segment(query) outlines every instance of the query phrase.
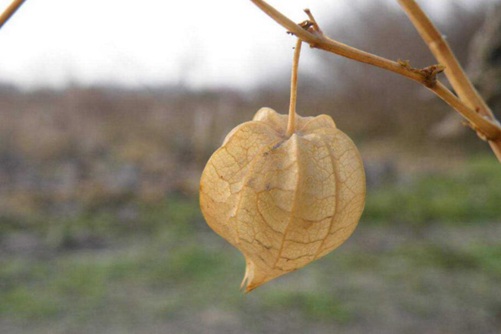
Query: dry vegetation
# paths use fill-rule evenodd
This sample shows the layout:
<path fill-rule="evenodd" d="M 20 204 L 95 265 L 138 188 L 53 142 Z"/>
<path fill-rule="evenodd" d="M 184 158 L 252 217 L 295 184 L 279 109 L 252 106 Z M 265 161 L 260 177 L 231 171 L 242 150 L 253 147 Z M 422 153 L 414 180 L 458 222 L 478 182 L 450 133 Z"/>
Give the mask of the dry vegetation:
<path fill-rule="evenodd" d="M 29 93 L 3 91 L 0 108 L 1 140 L 0 155 L 2 162 L 1 168 L 3 212 L 27 210 L 32 207 L 49 203 L 60 205 L 65 202 L 92 205 L 104 201 L 109 202 L 112 197 L 133 194 L 146 199 L 162 198 L 167 193 L 179 191 L 195 192 L 200 167 L 210 152 L 239 115 L 233 111 L 245 108 L 241 96 L 231 92 L 205 93 L 135 92 L 106 89 L 80 89 L 74 88 L 63 92 L 41 91 Z M 40 196 L 44 197 L 45 203 L 36 203 Z"/>
<path fill-rule="evenodd" d="M 237 124 L 249 119 L 261 106 L 269 106 L 285 114 L 288 105 L 287 86 L 285 79 L 283 89 L 262 88 L 250 93 L 227 90 L 192 92 L 173 87 L 155 90 L 136 91 L 108 88 L 71 88 L 61 91 L 37 91 L 24 93 L 6 85 L 0 88 L 0 179 L 5 186 L 0 192 L 4 212 L 26 211 L 37 206 L 40 197 L 56 206 L 62 203 L 97 203 L 103 199 L 132 193 L 142 198 L 157 199 L 171 192 L 187 191 L 192 194 L 196 192 L 199 173 L 205 161 L 227 132 Z M 420 86 L 389 73 L 319 52 L 320 67 L 324 74 L 320 79 L 308 78 L 300 81 L 298 109 L 304 115 L 330 114 L 341 129 L 355 138 L 366 160 L 389 160 L 398 167 L 416 166 L 427 167 L 432 159 L 435 166 L 451 167 L 451 157 L 460 159 L 474 152 L 485 152 L 484 144 L 477 141 L 474 134 L 461 129 L 459 118 L 447 127 L 439 122 L 453 113 L 450 109 Z M 329 35 L 383 56 L 411 59 L 414 66 L 430 64 L 433 60 L 404 16 L 396 7 L 370 4 L 366 6 L 355 6 L 358 10 L 353 18 L 325 28 Z M 472 12 L 453 4 L 447 23 L 442 24 L 441 29 L 447 33 L 448 40 L 462 62 L 467 64 L 469 42 L 482 23 L 484 10 L 481 6 Z M 361 23 L 353 26 L 352 21 Z"/>
<path fill-rule="evenodd" d="M 168 193 L 183 192 L 192 195 L 196 193 L 200 171 L 211 152 L 220 144 L 225 134 L 236 124 L 248 119 L 260 105 L 267 105 L 284 111 L 287 101 L 287 96 L 267 94 L 266 102 L 260 99 L 250 101 L 239 92 L 136 92 L 106 89 L 83 89 L 73 88 L 62 92 L 42 91 L 27 93 L 3 91 L 1 99 L 0 110 L 0 181 L 4 185 L 0 192 L 3 214 L 15 214 L 55 206 L 70 207 L 82 209 L 132 195 L 147 200 L 160 200 Z M 438 158 L 436 167 L 443 163 L 450 167 L 450 154 L 460 158 L 468 155 L 469 150 L 482 148 L 472 136 L 470 145 L 463 137 L 460 143 L 427 139 L 426 124 L 436 121 L 443 112 L 440 104 L 433 100 L 405 112 L 373 108 L 374 104 L 364 99 L 357 100 L 356 106 L 367 105 L 355 112 L 352 105 L 346 111 L 341 100 L 331 103 L 316 99 L 312 101 L 302 98 L 299 108 L 310 114 L 329 113 L 334 116 L 339 126 L 354 136 L 369 160 L 388 157 L 397 164 L 399 152 L 411 146 L 411 155 L 402 156 L 401 162 L 410 161 L 418 166 L 423 159 Z M 449 157 L 440 160 L 439 155 L 449 150 Z M 383 124 L 374 121 L 382 118 L 389 120 Z M 434 145 L 439 146 L 438 150 L 427 151 Z"/>

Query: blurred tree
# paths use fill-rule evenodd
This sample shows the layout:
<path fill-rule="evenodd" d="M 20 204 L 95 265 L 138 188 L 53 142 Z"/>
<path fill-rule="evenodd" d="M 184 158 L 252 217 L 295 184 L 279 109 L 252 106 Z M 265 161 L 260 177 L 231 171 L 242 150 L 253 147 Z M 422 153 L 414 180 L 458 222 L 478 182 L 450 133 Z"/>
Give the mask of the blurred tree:
<path fill-rule="evenodd" d="M 483 25 L 476 35 L 471 46 L 469 68 L 470 74 L 475 84 L 487 102 L 498 116 L 501 115 L 501 4 L 498 4 L 488 15 Z"/>

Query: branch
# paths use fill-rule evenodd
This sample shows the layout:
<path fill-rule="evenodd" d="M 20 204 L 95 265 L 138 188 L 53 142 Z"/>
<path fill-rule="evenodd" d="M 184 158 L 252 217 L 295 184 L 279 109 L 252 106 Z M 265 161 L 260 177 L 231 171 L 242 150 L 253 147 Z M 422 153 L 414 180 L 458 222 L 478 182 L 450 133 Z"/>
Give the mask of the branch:
<path fill-rule="evenodd" d="M 336 41 L 329 38 L 322 33 L 317 23 L 309 11 L 305 11 L 311 20 L 298 25 L 263 0 L 250 0 L 258 7 L 278 23 L 314 48 L 321 49 L 360 62 L 372 65 L 393 72 L 420 83 L 433 92 L 452 107 L 471 123 L 471 127 L 479 133 L 483 139 L 487 139 L 501 163 L 501 125 L 492 117 L 477 112 L 473 106 L 486 106 L 485 102 L 472 104 L 466 103 L 457 97 L 435 78 L 444 68 L 440 65 L 435 65 L 422 69 L 414 69 L 406 62 L 399 61 L 397 62 L 371 54 Z M 447 60 L 446 64 L 450 65 L 450 55 L 442 58 Z M 417 4 L 411 0 L 398 0 L 402 2 Z M 457 69 L 453 68 L 445 71 L 456 73 Z M 419 17 L 415 17 L 418 22 L 425 22 Z M 455 80 L 461 82 L 464 78 L 460 77 Z M 469 91 L 465 87 L 463 91 Z M 466 85 L 460 84 L 461 88 Z"/>
<path fill-rule="evenodd" d="M 468 77 L 446 41 L 438 30 L 414 0 L 398 0 L 400 5 L 406 13 L 418 32 L 429 48 L 432 53 L 439 63 L 445 66 L 445 73 L 447 78 L 463 103 L 471 109 L 476 111 L 485 118 L 489 120 L 499 128 L 500 124 L 496 119 L 492 111 L 478 92 Z M 486 138 L 497 157 L 501 162 L 501 139 L 499 135 L 494 134 L 488 135 L 483 132 L 483 127 L 473 129 Z"/>
<path fill-rule="evenodd" d="M 446 67 L 445 73 L 451 84 L 458 95 L 463 102 L 473 109 L 484 109 L 478 111 L 488 116 L 494 116 L 491 111 L 480 96 L 467 76 L 445 39 L 419 6 L 414 0 L 397 0 L 427 45 L 434 56 L 440 63 Z"/>
<path fill-rule="evenodd" d="M 0 16 L 0 29 L 7 22 L 25 1 L 26 0 L 14 0 L 11 4 Z"/>
<path fill-rule="evenodd" d="M 419 72 L 403 66 L 398 62 L 392 61 L 347 45 L 328 38 L 318 30 L 306 29 L 309 25 L 302 26 L 297 24 L 285 16 L 269 4 L 262 0 L 250 0 L 264 12 L 290 32 L 307 43 L 312 47 L 331 52 L 356 61 L 373 65 L 396 73 L 404 76 L 408 78 L 419 82 L 424 83 L 424 77 Z M 318 26 L 314 20 L 314 25 Z M 312 19 L 311 13 L 308 12 Z"/>

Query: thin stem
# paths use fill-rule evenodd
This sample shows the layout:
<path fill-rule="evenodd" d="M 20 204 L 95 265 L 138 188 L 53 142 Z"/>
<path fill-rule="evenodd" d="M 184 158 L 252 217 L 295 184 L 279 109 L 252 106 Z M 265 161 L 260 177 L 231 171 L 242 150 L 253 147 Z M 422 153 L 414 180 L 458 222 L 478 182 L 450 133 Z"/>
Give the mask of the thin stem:
<path fill-rule="evenodd" d="M 0 15 L 0 29 L 7 22 L 25 1 L 26 0 L 14 0 L 9 7 L 7 7 L 5 11 Z"/>
<path fill-rule="evenodd" d="M 301 51 L 302 41 L 299 37 L 296 43 L 294 52 L 292 69 L 291 74 L 291 86 L 290 97 L 289 114 L 286 135 L 288 137 L 292 136 L 295 131 L 296 119 L 295 121 L 296 112 L 297 92 L 298 70 L 299 60 Z"/>
<path fill-rule="evenodd" d="M 397 62 L 365 52 L 326 37 L 320 30 L 311 13 L 307 12 L 313 24 L 313 31 L 311 25 L 302 26 L 295 23 L 263 0 L 251 0 L 255 5 L 290 32 L 294 34 L 312 47 L 334 53 L 359 62 L 365 63 L 391 71 L 415 81 L 425 86 L 450 105 L 470 122 L 472 128 L 484 138 L 488 140 L 493 151 L 501 162 L 501 124 L 487 113 L 480 114 L 476 109 L 479 105 L 480 110 L 489 110 L 485 103 L 477 93 L 479 99 L 483 103 L 467 103 L 456 96 L 436 79 L 437 74 L 441 72 L 441 67 L 436 65 L 421 69 L 416 69 L 403 62 Z M 446 60 L 444 65 L 452 66 L 451 55 L 440 58 Z M 457 69 L 452 69 L 447 73 L 454 72 L 453 76 L 457 75 Z M 459 76 L 455 81 L 462 82 L 463 78 Z M 463 87 L 463 91 L 468 91 L 462 83 L 458 87 Z M 437 53 L 442 52 L 443 48 L 439 48 Z M 416 7 L 417 5 L 413 0 L 412 2 Z M 421 18 L 415 19 L 421 22 Z M 406 2 L 406 0 L 398 0 Z"/>

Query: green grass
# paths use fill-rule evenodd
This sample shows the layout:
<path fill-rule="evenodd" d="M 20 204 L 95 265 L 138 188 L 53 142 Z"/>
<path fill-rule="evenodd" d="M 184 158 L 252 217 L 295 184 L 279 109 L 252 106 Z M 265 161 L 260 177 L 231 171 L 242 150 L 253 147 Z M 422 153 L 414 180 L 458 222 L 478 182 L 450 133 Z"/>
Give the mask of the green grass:
<path fill-rule="evenodd" d="M 409 182 L 389 185 L 369 191 L 362 220 L 368 222 L 395 223 L 416 226 L 423 226 L 435 223 L 453 223 L 492 222 L 501 220 L 501 174 L 499 164 L 491 157 L 475 159 L 459 169 L 448 173 L 418 175 Z M 169 233 L 182 237 L 190 234 L 197 230 L 206 228 L 201 215 L 196 199 L 169 195 L 164 201 L 150 203 L 138 201 L 133 198 L 119 199 L 117 203 L 108 203 L 102 206 L 92 205 L 70 216 L 58 215 L 43 211 L 21 215 L 0 215 L 0 233 L 28 230 L 42 236 L 44 240 L 55 248 L 74 244 L 83 236 L 88 239 L 107 239 L 138 234 L 164 233 L 164 225 L 169 225 Z"/>
<path fill-rule="evenodd" d="M 499 221 L 501 217 L 501 169 L 498 162 L 492 158 L 480 158 L 473 160 L 459 170 L 448 173 L 444 173 L 420 176 L 409 183 L 386 186 L 373 191 L 369 191 L 363 218 L 366 221 L 394 222 L 419 225 L 437 222 L 444 223 L 457 223 Z"/>
<path fill-rule="evenodd" d="M 433 301 L 446 299 L 459 305 L 465 300 L 480 312 L 478 323 L 488 322 L 501 307 L 498 288 L 501 277 L 501 243 L 493 239 L 488 242 L 468 234 L 472 225 L 449 223 L 486 221 L 478 225 L 479 231 L 494 228 L 500 216 L 494 201 L 501 195 L 500 179 L 497 164 L 487 160 L 480 160 L 451 175 L 424 176 L 403 187 L 380 189 L 369 195 L 365 220 L 397 221 L 400 230 L 409 231 L 416 225 L 441 229 L 444 241 L 425 233 L 414 235 L 394 231 L 395 225 L 362 223 L 348 244 L 355 242 L 300 270 L 273 281 L 245 296 L 238 288 L 244 272 L 244 259 L 237 251 L 209 229 L 204 222 L 195 199 L 169 196 L 163 203 L 134 203 L 134 219 L 124 221 L 114 210 L 96 209 L 70 218 L 41 216 L 25 222 L 12 220 L 2 234 L 7 237 L 10 232 L 36 234 L 43 242 L 45 253 L 38 255 L 8 254 L 0 259 L 0 330 L 2 318 L 16 323 L 37 325 L 68 324 L 68 331 L 97 332 L 93 329 L 84 330 L 90 323 L 103 330 L 115 324 L 144 326 L 165 321 L 191 321 L 207 310 L 219 310 L 236 315 L 243 326 L 250 326 L 262 332 L 258 319 L 273 315 L 284 317 L 292 314 L 305 323 L 349 326 L 365 319 L 375 322 L 384 322 L 386 313 L 407 312 L 419 322 L 426 321 L 435 315 L 450 312 Z M 78 240 L 84 235 L 102 238 L 106 242 L 102 248 L 64 248 L 72 240 Z M 393 235 L 406 240 L 392 246 Z"/>
<path fill-rule="evenodd" d="M 333 295 L 318 290 L 312 291 L 292 291 L 289 289 L 271 290 L 264 296 L 262 303 L 264 308 L 271 312 L 275 312 L 287 309 L 296 311 L 304 316 L 308 319 L 315 321 L 335 321 L 341 323 L 345 323 L 353 319 L 353 315 L 351 311 L 347 309 L 343 302 Z"/>

